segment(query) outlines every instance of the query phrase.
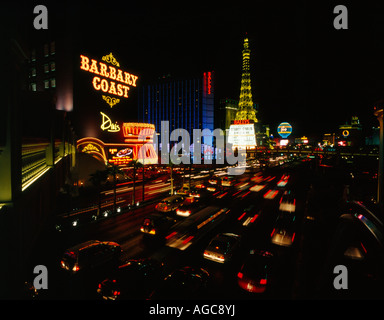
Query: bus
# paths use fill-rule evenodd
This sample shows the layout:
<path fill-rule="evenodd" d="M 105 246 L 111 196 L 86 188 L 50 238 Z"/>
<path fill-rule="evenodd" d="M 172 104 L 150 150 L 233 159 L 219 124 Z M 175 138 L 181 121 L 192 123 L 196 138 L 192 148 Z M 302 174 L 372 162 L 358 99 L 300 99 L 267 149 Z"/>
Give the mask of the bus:
<path fill-rule="evenodd" d="M 191 216 L 175 224 L 170 230 L 169 234 L 165 238 L 166 242 L 166 246 L 176 248 L 180 250 L 184 250 L 201 238 L 208 232 L 218 225 L 221 221 L 222 222 L 230 211 L 230 209 L 226 208 L 221 208 L 217 206 L 208 206 Z"/>

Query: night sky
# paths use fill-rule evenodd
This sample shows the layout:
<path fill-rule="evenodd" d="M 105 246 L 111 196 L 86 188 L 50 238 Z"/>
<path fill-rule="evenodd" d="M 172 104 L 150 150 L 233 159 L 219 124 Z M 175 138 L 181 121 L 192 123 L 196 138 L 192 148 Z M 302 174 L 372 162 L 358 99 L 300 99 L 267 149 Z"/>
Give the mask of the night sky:
<path fill-rule="evenodd" d="M 32 8 L 37 4 L 46 4 L 49 11 L 50 22 L 64 32 L 70 32 L 76 45 L 82 44 L 96 48 L 105 54 L 112 52 L 125 68 L 140 76 L 142 83 L 149 82 L 165 74 L 187 76 L 208 70 L 215 70 L 215 99 L 228 98 L 239 99 L 242 58 L 242 42 L 246 33 L 249 39 L 251 50 L 251 77 L 254 101 L 260 105 L 258 117 L 263 124 L 269 124 L 272 132 L 276 134 L 277 125 L 284 121 L 291 122 L 294 136 L 316 136 L 336 130 L 338 125 L 350 120 L 353 115 L 358 116 L 366 129 L 379 124 L 373 114 L 374 103 L 383 98 L 384 92 L 384 4 L 363 1 L 358 4 L 319 1 L 315 4 L 310 1 L 244 1 L 229 5 L 218 2 L 181 2 L 170 4 L 166 2 L 149 3 L 141 1 L 91 1 L 29 2 L 23 6 Z M 332 10 L 339 3 L 348 7 L 348 30 L 337 30 L 332 26 L 335 15 Z M 24 11 L 25 18 L 29 17 L 31 9 Z"/>

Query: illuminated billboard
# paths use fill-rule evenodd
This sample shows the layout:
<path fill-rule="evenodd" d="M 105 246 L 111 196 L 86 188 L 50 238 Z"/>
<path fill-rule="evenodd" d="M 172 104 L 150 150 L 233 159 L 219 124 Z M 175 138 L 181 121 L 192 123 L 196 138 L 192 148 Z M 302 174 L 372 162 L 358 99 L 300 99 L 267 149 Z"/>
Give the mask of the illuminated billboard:
<path fill-rule="evenodd" d="M 81 60 L 80 65 L 80 69 L 94 74 L 92 81 L 92 85 L 95 90 L 110 94 L 115 97 L 103 95 L 102 96 L 106 103 L 110 105 L 111 108 L 121 100 L 116 98 L 116 97 L 123 98 L 128 98 L 128 93 L 131 86 L 136 87 L 136 83 L 138 76 L 129 73 L 118 68 L 120 65 L 110 52 L 110 54 L 102 57 L 102 60 L 106 62 L 104 63 L 88 57 L 84 55 L 80 55 Z M 106 63 L 112 64 L 113 65 L 107 65 Z"/>
<path fill-rule="evenodd" d="M 122 128 L 123 134 L 125 138 L 123 143 L 106 143 L 97 138 L 91 137 L 82 138 L 77 141 L 77 145 L 78 151 L 88 153 L 106 164 L 111 163 L 120 166 L 127 166 L 134 159 L 139 161 L 146 165 L 149 164 L 156 164 L 158 161 L 157 153 L 154 147 L 153 139 L 155 131 L 155 126 L 151 124 L 141 123 L 123 123 Z"/>
<path fill-rule="evenodd" d="M 127 70 L 116 58 L 112 53 L 105 55 L 101 55 L 89 53 L 84 49 L 77 54 L 75 85 L 75 101 L 74 116 L 76 133 L 80 138 L 89 137 L 94 137 L 106 143 L 119 143 L 124 141 L 122 130 L 123 123 L 132 120 L 129 117 L 134 115 L 129 111 L 136 108 L 136 101 L 132 99 L 138 85 L 139 77 L 133 72 Z"/>
<path fill-rule="evenodd" d="M 277 129 L 278 134 L 284 139 L 286 139 L 292 132 L 292 126 L 287 122 L 283 122 L 281 123 L 280 123 Z"/>
<path fill-rule="evenodd" d="M 232 148 L 250 148 L 256 146 L 256 139 L 254 123 L 248 120 L 234 120 L 234 123 L 230 125 L 228 137 L 228 143 L 232 143 Z"/>

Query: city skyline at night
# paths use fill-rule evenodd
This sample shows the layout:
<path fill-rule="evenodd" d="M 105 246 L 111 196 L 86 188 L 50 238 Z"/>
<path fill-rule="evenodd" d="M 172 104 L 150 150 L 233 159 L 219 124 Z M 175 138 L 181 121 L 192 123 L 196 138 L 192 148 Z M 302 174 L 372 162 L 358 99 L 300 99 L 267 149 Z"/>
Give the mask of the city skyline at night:
<path fill-rule="evenodd" d="M 111 7 L 106 7 L 105 19 L 95 19 L 102 5 L 97 2 L 90 6 L 85 3 L 66 7 L 52 3 L 51 16 L 52 29 L 57 22 L 58 34 L 68 33 L 73 45 L 78 45 L 80 38 L 83 46 L 97 48 L 100 55 L 114 51 L 125 66 L 141 77 L 141 83 L 150 83 L 165 75 L 188 77 L 196 71 L 214 70 L 215 74 L 215 95 L 218 101 L 223 98 L 238 99 L 241 75 L 241 49 L 244 36 L 248 35 L 250 47 L 253 53 L 251 68 L 254 101 L 260 106 L 259 117 L 269 124 L 272 132 L 281 121 L 288 121 L 299 130 L 298 135 L 311 135 L 320 136 L 347 121 L 353 116 L 358 116 L 365 127 L 370 128 L 377 125 L 373 112 L 374 103 L 382 98 L 380 94 L 383 84 L 378 75 L 383 63 L 379 57 L 381 42 L 381 22 L 372 10 L 349 6 L 350 26 L 349 30 L 336 30 L 333 26 L 333 7 L 324 5 L 270 5 L 257 1 L 251 11 L 244 12 L 241 5 L 224 6 L 210 5 L 185 9 L 160 5 L 147 7 L 137 4 L 126 7 L 120 2 L 121 10 L 116 11 Z M 111 20 L 112 16 L 115 30 L 126 30 L 123 37 L 120 32 L 112 32 L 108 24 Z"/>
<path fill-rule="evenodd" d="M 171 4 L 164 2 L 148 3 L 133 1 L 20 1 L 7 2 L 1 18 L 1 73 L 6 80 L 0 88 L 2 99 L 0 119 L 0 239 L 3 261 L 0 265 L 0 272 L 4 277 L 0 290 L 0 300 L 58 300 L 127 301 L 128 315 L 178 315 L 245 316 L 269 300 L 307 300 L 382 299 L 384 280 L 384 134 L 383 117 L 384 95 L 384 4 L 334 4 L 302 1 L 294 2 L 246 1 L 224 4 L 216 2 Z M 169 300 L 165 308 L 158 300 Z"/>

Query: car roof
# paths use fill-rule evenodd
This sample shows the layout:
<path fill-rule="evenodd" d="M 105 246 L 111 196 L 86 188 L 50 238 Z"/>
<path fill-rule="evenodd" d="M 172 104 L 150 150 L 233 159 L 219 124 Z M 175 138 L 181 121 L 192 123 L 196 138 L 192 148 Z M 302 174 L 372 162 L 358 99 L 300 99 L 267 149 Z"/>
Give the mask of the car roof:
<path fill-rule="evenodd" d="M 182 198 L 184 197 L 181 195 L 174 195 L 163 199 L 162 201 L 175 200 L 173 199 Z"/>
<path fill-rule="evenodd" d="M 116 243 L 111 241 L 107 241 L 103 242 L 98 240 L 90 240 L 76 245 L 66 250 L 66 251 L 77 252 L 95 245 L 102 244 L 119 245 Z"/>

